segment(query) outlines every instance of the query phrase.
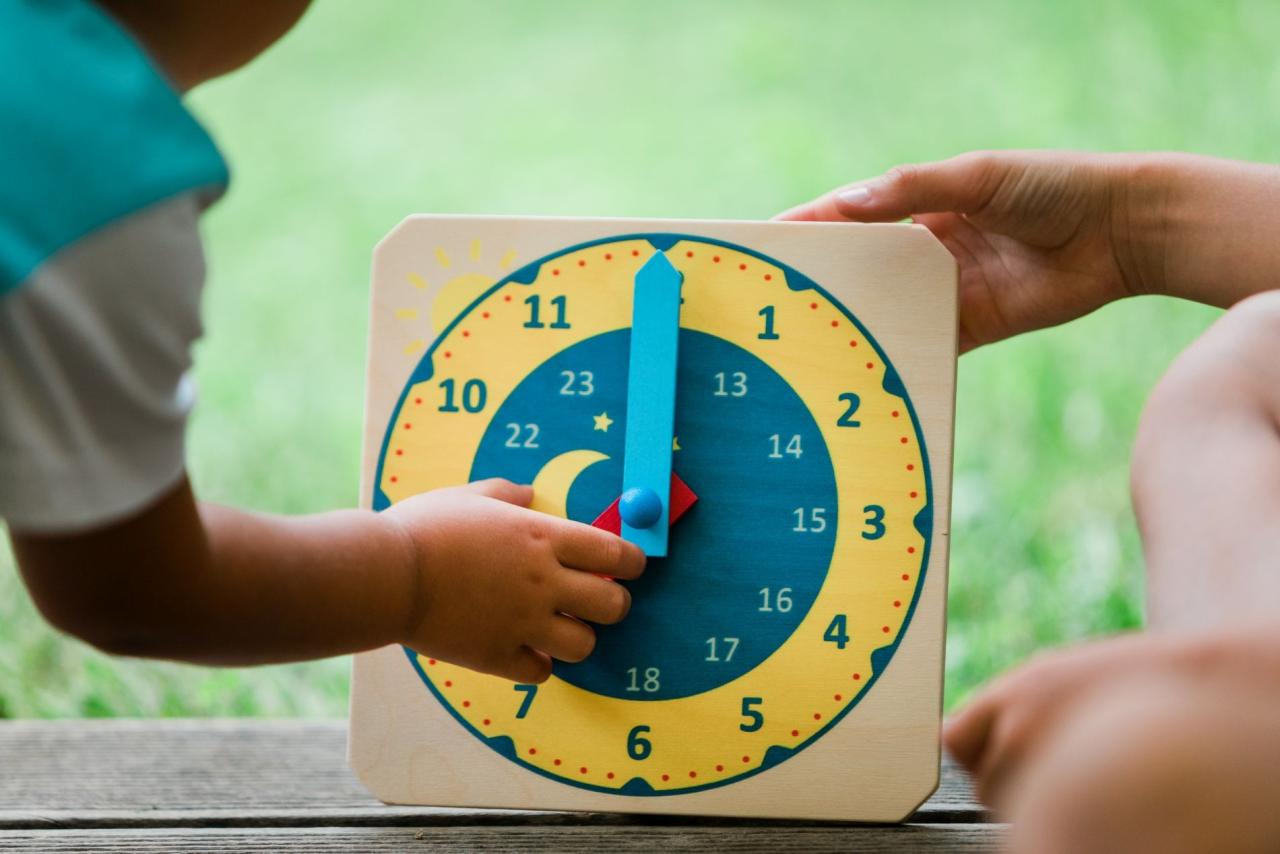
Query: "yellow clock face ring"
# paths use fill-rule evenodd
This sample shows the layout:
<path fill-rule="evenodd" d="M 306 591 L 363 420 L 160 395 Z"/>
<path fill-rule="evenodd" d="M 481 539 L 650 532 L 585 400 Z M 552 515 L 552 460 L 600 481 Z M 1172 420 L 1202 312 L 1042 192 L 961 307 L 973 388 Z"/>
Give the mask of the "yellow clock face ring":
<path fill-rule="evenodd" d="M 425 685 L 466 729 L 513 762 L 563 783 L 625 795 L 677 794 L 727 784 L 772 767 L 817 740 L 855 707 L 893 657 L 921 590 L 932 525 L 930 481 L 922 434 L 906 390 L 884 352 L 848 309 L 800 272 L 751 250 L 695 235 L 626 235 L 568 248 L 527 265 L 487 291 L 452 320 L 410 378 L 388 425 L 375 480 L 375 510 L 422 491 L 494 475 L 535 484 L 535 508 L 590 523 L 620 493 L 631 297 L 635 271 L 659 250 L 684 274 L 673 469 L 700 498 L 672 530 L 670 552 L 632 584 L 633 613 L 620 626 L 599 628 L 597 650 L 585 663 L 558 666 L 546 684 L 525 687 L 409 653 Z"/>

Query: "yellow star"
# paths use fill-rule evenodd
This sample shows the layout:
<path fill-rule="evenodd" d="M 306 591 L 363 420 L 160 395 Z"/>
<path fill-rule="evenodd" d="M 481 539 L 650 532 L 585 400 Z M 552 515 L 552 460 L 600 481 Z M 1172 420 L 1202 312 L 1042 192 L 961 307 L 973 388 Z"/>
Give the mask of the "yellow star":
<path fill-rule="evenodd" d="M 615 422 L 608 417 L 607 412 L 602 412 L 601 414 L 592 416 L 593 418 L 595 431 L 607 432 L 611 424 Z"/>
<path fill-rule="evenodd" d="M 673 437 L 672 450 L 677 451 L 682 450 L 681 446 L 680 446 L 678 441 L 678 437 Z"/>

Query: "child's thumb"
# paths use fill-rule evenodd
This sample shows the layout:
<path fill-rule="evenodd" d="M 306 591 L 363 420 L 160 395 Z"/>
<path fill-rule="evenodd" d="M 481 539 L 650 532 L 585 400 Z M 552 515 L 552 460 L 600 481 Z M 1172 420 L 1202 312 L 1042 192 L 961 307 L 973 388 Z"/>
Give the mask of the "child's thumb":
<path fill-rule="evenodd" d="M 477 494 L 492 498 L 523 507 L 528 507 L 532 501 L 533 491 L 531 486 L 517 484 L 502 478 L 490 478 L 470 483 L 464 488 Z"/>

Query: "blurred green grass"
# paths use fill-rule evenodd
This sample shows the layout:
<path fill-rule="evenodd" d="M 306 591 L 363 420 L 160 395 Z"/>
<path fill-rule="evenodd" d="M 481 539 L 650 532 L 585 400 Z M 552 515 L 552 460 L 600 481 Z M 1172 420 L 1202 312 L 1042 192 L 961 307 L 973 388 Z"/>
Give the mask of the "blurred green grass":
<path fill-rule="evenodd" d="M 1273 161 L 1280 129 L 1280 60 L 1271 35 L 1280 30 L 1280 6 L 1267 2 L 821 2 L 401 2 L 354 3 L 320 0 L 293 34 L 251 67 L 197 91 L 191 99 L 233 163 L 234 189 L 204 220 L 212 273 L 205 302 L 207 337 L 197 350 L 202 401 L 191 429 L 191 468 L 204 498 L 280 512 L 307 512 L 356 503 L 369 254 L 374 243 L 406 213 L 430 211 L 761 219 L 841 182 L 874 174 L 899 162 L 939 158 L 977 147 L 1063 147 L 1102 150 L 1181 150 Z M 947 673 L 949 706 L 988 677 L 1042 647 L 1140 624 L 1141 557 L 1127 501 L 1127 454 L 1144 396 L 1173 356 L 1205 327 L 1215 312 L 1165 299 L 1121 303 L 1066 327 L 987 348 L 961 360 Z M 346 660 L 232 672 L 109 659 L 55 634 L 38 619 L 5 554 L 0 557 L 0 716 L 161 715 L 342 715 L 346 706 Z"/>

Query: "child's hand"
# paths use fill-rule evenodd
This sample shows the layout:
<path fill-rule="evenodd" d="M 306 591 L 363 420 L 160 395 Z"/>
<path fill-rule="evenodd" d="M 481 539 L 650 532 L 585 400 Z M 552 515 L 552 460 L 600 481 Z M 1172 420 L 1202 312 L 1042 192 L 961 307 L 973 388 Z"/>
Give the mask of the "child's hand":
<path fill-rule="evenodd" d="M 959 262 L 960 346 L 963 351 L 1029 330 L 1068 321 L 1143 287 L 1130 246 L 1122 243 L 1127 223 L 1116 205 L 1126 194 L 1115 192 L 1126 158 L 1053 152 L 971 153 L 945 161 L 899 167 L 878 178 L 842 188 L 780 216 L 789 220 L 888 222 L 910 217 L 931 230 Z"/>
<path fill-rule="evenodd" d="M 432 491 L 398 503 L 381 515 L 399 525 L 414 549 L 418 604 L 411 615 L 404 643 L 418 651 L 459 665 L 526 683 L 539 683 L 550 675 L 552 658 L 574 662 L 584 660 L 595 646 L 595 633 L 586 622 L 609 624 L 619 622 L 629 610 L 631 596 L 625 587 L 607 578 L 634 579 L 643 571 L 645 559 L 640 549 L 601 529 L 525 509 L 533 497 L 531 488 L 495 478 L 460 487 Z"/>

